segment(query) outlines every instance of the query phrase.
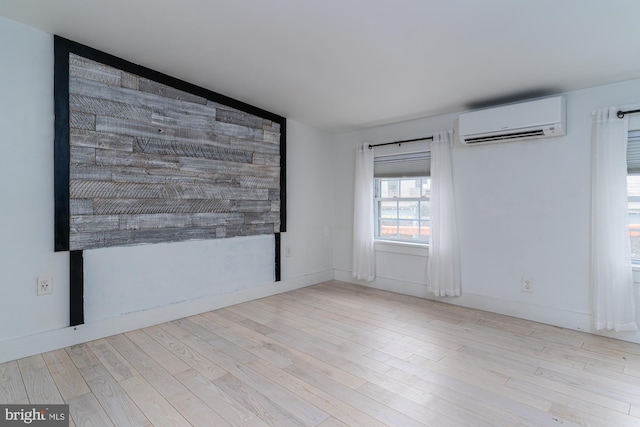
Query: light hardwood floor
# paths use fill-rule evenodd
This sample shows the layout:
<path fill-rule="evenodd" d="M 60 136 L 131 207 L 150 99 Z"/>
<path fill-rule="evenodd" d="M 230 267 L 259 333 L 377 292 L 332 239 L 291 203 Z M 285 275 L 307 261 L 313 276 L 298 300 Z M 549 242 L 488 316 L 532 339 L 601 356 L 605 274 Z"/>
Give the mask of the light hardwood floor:
<path fill-rule="evenodd" d="M 80 426 L 323 426 L 575 426 L 640 426 L 640 345 L 614 340 L 518 319 L 332 281 L 326 283 L 11 362 L 0 364 L 0 403 L 69 403 L 73 425 Z"/>

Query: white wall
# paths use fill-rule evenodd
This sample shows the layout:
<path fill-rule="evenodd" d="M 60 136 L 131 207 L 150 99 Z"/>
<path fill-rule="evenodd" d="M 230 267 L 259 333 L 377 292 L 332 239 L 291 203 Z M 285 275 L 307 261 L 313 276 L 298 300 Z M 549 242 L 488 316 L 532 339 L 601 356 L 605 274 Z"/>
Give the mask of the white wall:
<path fill-rule="evenodd" d="M 53 253 L 53 67 L 52 36 L 0 18 L 0 62 L 0 143 L 2 147 L 0 158 L 0 198 L 1 202 L 0 241 L 0 341 L 50 329 L 60 328 L 68 324 L 68 253 Z M 54 294 L 36 298 L 36 278 L 37 274 L 53 274 Z"/>
<path fill-rule="evenodd" d="M 0 197 L 2 201 L 0 233 L 0 362 L 248 300 L 327 280 L 333 277 L 331 254 L 332 189 L 326 184 L 331 181 L 331 154 L 330 135 L 288 120 L 288 231 L 281 239 L 292 247 L 291 257 L 282 259 L 282 282 L 274 283 L 274 256 L 273 235 L 92 250 L 85 251 L 85 325 L 69 329 L 69 253 L 54 253 L 53 246 L 53 36 L 0 17 L 0 39 L 11 43 L 0 43 L 0 129 L 3 154 L 0 158 Z M 53 274 L 55 291 L 50 295 L 36 297 L 36 278 L 38 274 Z"/>
<path fill-rule="evenodd" d="M 567 105 L 567 133 L 564 137 L 469 147 L 456 144 L 454 151 L 454 176 L 461 250 L 463 297 L 443 299 L 450 302 L 580 330 L 591 330 L 589 286 L 589 203 L 591 110 L 602 107 L 640 103 L 640 80 L 626 82 L 566 93 Z M 364 141 L 382 142 L 426 136 L 436 131 L 456 128 L 457 114 L 450 114 L 338 135 L 334 141 L 334 156 L 337 160 L 334 180 L 335 198 L 334 267 L 336 279 L 351 281 L 351 251 L 354 149 L 357 143 Z M 365 285 L 426 297 L 426 252 L 378 244 L 376 254 L 377 280 Z M 521 277 L 533 279 L 534 293 L 522 293 Z M 640 342 L 640 334 L 623 334 L 616 337 Z"/>
<path fill-rule="evenodd" d="M 157 244 L 101 249 L 84 251 L 85 293 L 85 322 L 92 322 L 190 300 L 234 292 L 268 284 L 274 281 L 274 236 L 269 235 L 249 237 Z"/>
<path fill-rule="evenodd" d="M 333 244 L 331 231 L 333 227 L 333 191 L 332 184 L 333 165 L 331 136 L 308 126 L 288 120 L 287 125 L 288 142 L 287 147 L 287 216 L 287 232 L 282 234 L 282 280 L 298 280 L 303 277 L 316 276 L 329 280 L 333 278 L 333 265 L 332 254 Z M 290 247 L 290 257 L 285 254 L 287 245 Z M 311 280 L 314 284 L 319 282 Z"/>

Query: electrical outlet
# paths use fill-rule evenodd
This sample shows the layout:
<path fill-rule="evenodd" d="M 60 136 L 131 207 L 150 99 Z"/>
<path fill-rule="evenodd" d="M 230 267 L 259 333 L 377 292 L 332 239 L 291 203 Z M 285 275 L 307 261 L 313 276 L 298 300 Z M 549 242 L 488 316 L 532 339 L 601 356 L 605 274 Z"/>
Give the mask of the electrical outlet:
<path fill-rule="evenodd" d="M 37 296 L 43 295 L 50 294 L 53 292 L 53 277 L 49 275 L 41 275 L 37 277 Z"/>
<path fill-rule="evenodd" d="M 290 245 L 286 245 L 285 248 L 285 257 L 291 257 L 291 247 Z"/>
<path fill-rule="evenodd" d="M 521 284 L 522 288 L 522 292 L 526 292 L 531 293 L 533 292 L 533 284 L 532 279 L 524 277 L 522 277 Z"/>

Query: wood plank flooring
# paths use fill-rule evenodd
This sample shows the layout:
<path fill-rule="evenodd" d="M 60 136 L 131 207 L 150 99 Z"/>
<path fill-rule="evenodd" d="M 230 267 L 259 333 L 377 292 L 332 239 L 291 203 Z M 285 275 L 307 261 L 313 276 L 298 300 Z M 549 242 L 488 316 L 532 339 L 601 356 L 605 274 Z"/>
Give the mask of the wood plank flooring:
<path fill-rule="evenodd" d="M 69 403 L 73 426 L 368 426 L 640 426 L 640 345 L 620 341 L 513 318 L 333 281 L 318 285 L 11 362 L 0 364 L 0 403 Z"/>

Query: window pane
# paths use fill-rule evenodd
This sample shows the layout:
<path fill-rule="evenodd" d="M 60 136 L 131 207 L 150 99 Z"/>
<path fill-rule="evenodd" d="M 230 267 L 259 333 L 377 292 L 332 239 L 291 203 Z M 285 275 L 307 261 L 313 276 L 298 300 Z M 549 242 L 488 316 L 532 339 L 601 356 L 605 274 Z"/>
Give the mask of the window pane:
<path fill-rule="evenodd" d="M 629 175 L 627 178 L 628 204 L 628 212 L 629 232 L 631 247 L 631 258 L 640 261 L 640 175 Z"/>
<path fill-rule="evenodd" d="M 400 190 L 400 198 L 419 198 L 421 191 L 421 179 L 403 179 L 400 183 L 401 185 Z"/>
<path fill-rule="evenodd" d="M 430 217 L 430 202 L 426 201 L 421 201 L 420 204 L 420 218 L 424 220 L 428 220 Z"/>
<path fill-rule="evenodd" d="M 398 213 L 397 202 L 393 201 L 381 201 L 378 206 L 380 218 L 393 218 L 393 219 L 397 218 Z"/>
<path fill-rule="evenodd" d="M 419 201 L 399 201 L 398 204 L 399 218 L 404 219 L 418 219 L 419 215 Z"/>
<path fill-rule="evenodd" d="M 398 234 L 400 238 L 408 240 L 419 240 L 419 225 L 418 221 L 399 220 L 399 229 Z"/>
<path fill-rule="evenodd" d="M 381 198 L 397 198 L 399 194 L 399 180 L 381 180 Z"/>
<path fill-rule="evenodd" d="M 396 238 L 398 234 L 397 225 L 397 221 L 393 220 L 381 220 L 380 222 L 379 233 L 380 237 Z"/>
<path fill-rule="evenodd" d="M 421 197 L 429 197 L 430 195 L 430 178 L 424 178 L 426 179 L 422 179 L 422 186 Z"/>
<path fill-rule="evenodd" d="M 430 224 L 427 222 L 421 222 L 420 228 L 421 238 L 423 240 L 429 241 L 430 233 Z"/>

